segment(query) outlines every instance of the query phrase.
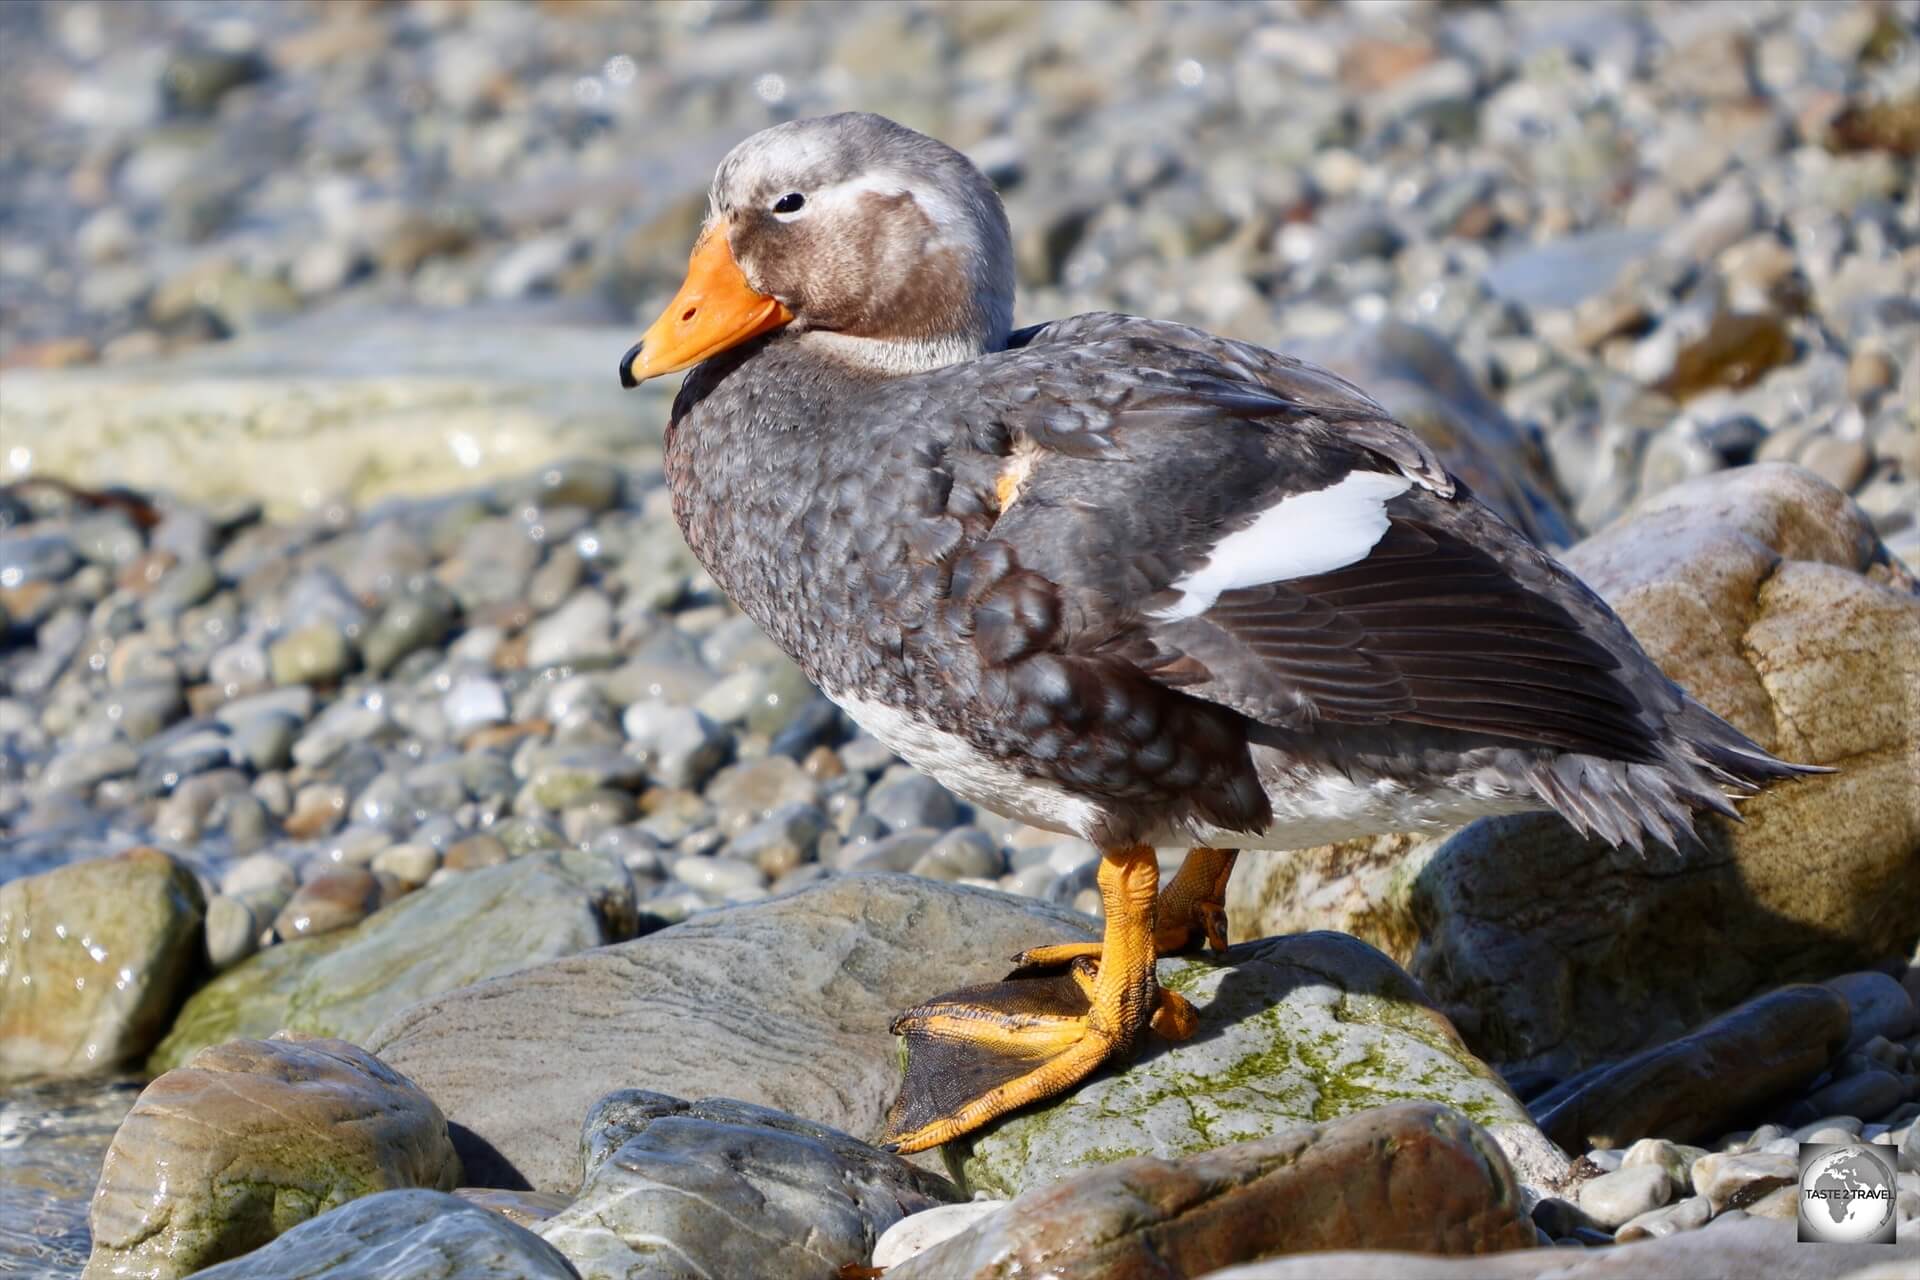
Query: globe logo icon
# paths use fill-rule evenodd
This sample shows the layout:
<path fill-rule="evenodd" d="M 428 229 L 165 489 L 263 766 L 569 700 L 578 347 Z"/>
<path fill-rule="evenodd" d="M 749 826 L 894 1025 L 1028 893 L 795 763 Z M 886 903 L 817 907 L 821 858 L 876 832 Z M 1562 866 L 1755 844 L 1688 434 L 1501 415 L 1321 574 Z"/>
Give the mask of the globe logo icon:
<path fill-rule="evenodd" d="M 1798 1216 L 1801 1240 L 1840 1243 L 1886 1242 L 1894 1239 L 1895 1182 L 1885 1157 L 1866 1144 L 1802 1144 Z"/>

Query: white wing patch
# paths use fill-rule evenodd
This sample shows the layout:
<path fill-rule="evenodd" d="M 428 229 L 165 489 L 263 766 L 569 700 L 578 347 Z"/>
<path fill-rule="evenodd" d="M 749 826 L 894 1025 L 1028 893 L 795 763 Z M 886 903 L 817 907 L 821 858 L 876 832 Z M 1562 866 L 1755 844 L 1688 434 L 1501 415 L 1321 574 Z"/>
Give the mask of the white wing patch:
<path fill-rule="evenodd" d="M 1390 527 L 1385 504 L 1413 486 L 1408 477 L 1358 470 L 1325 489 L 1290 496 L 1262 512 L 1252 525 L 1226 537 L 1213 547 L 1205 564 L 1171 584 L 1182 596 L 1171 605 L 1150 615 L 1160 621 L 1177 621 L 1205 613 L 1224 592 L 1322 573 L 1358 562 L 1374 548 Z"/>

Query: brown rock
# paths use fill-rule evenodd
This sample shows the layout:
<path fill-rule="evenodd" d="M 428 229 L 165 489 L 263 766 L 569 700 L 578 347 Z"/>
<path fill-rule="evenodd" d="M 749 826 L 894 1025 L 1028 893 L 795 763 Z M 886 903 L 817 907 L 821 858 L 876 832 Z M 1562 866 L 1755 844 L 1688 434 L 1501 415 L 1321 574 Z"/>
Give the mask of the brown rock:
<path fill-rule="evenodd" d="M 1772 369 L 1793 359 L 1796 347 L 1784 321 L 1772 313 L 1753 314 L 1722 314 L 1714 318 L 1706 333 L 1677 351 L 1671 370 L 1654 385 L 1656 390 L 1683 401 L 1704 391 L 1721 387 L 1737 389 L 1750 386 Z"/>
<path fill-rule="evenodd" d="M 456 842 L 448 848 L 442 864 L 448 869 L 460 871 L 473 870 L 506 862 L 511 856 L 505 844 L 499 838 L 482 832 Z"/>
<path fill-rule="evenodd" d="M 284 1033 L 268 1041 L 236 1040 L 204 1050 L 186 1066 L 164 1074 L 146 1088 L 115 1135 L 89 1212 L 94 1246 L 85 1277 L 130 1276 L 161 1278 L 181 1276 L 261 1246 L 296 1224 L 364 1195 L 405 1186 L 452 1190 L 461 1175 L 442 1114 L 422 1092 L 375 1057 L 345 1042 Z"/>
<path fill-rule="evenodd" d="M 1913 1245 L 1802 1245 L 1790 1223 L 1748 1219 L 1608 1249 L 1530 1249 L 1487 1258 L 1452 1259 L 1384 1252 L 1342 1252 L 1273 1260 L 1213 1273 L 1203 1280 L 1434 1280 L 1759 1280 L 1887 1280 L 1911 1276 L 1920 1248 Z M 1890 1256 L 1891 1272 L 1861 1271 Z"/>
<path fill-rule="evenodd" d="M 191 870 L 156 848 L 137 848 L 115 856 L 76 863 L 0 885 L 0 1080 L 40 1075 L 81 1076 L 110 1073 L 145 1055 L 160 1038 L 187 992 L 201 949 L 205 899 Z"/>
<path fill-rule="evenodd" d="M 1920 910 L 1920 765 L 1920 599 L 1911 575 L 1888 557 L 1859 507 L 1808 472 L 1777 463 L 1725 472 L 1674 486 L 1567 554 L 1567 562 L 1617 610 L 1658 663 L 1703 702 L 1785 759 L 1837 767 L 1837 773 L 1781 784 L 1741 804 L 1744 822 L 1703 821 L 1701 848 L 1620 856 L 1547 814 L 1483 821 L 1437 839 L 1400 836 L 1346 842 L 1280 858 L 1244 857 L 1228 893 L 1236 938 L 1331 927 L 1362 936 L 1405 964 L 1483 1058 L 1568 1071 L 1673 1039 L 1738 1002 L 1780 984 L 1865 967 L 1907 945 Z"/>
<path fill-rule="evenodd" d="M 1562 1096 L 1537 1099 L 1533 1108 L 1546 1134 L 1568 1150 L 1627 1146 L 1641 1138 L 1657 1135 L 1681 1142 L 1721 1134 L 1748 1108 L 1803 1082 L 1824 1068 L 1847 1041 L 1850 1018 L 1845 998 L 1825 987 L 1809 984 L 1786 987 L 1732 1009 L 1686 1036 L 1630 1058 Z"/>
<path fill-rule="evenodd" d="M 1528 1247 L 1537 1239 L 1511 1171 L 1490 1138 L 1456 1112 L 1431 1104 L 1409 1103 L 1379 1108 L 1323 1125 L 1297 1129 L 1177 1161 L 1146 1157 L 1121 1161 L 1021 1196 L 999 1213 L 891 1270 L 887 1280 L 974 1280 L 1044 1274 L 1064 1280 L 1173 1280 L 1276 1254 L 1368 1247 L 1436 1254 L 1481 1254 Z"/>
<path fill-rule="evenodd" d="M 1836 151 L 1880 150 L 1907 157 L 1920 156 L 1920 92 L 1897 99 L 1849 103 L 1834 120 L 1831 127 L 1830 147 Z"/>
<path fill-rule="evenodd" d="M 378 877 L 364 867 L 344 867 L 322 874 L 298 888 L 274 920 L 274 928 L 281 938 L 290 939 L 320 935 L 356 924 L 381 905 L 382 887 Z"/>
<path fill-rule="evenodd" d="M 296 839 L 312 839 L 332 831 L 339 825 L 345 814 L 347 797 L 343 788 L 326 784 L 315 784 L 303 787 L 296 797 L 293 809 L 283 824 L 287 834 Z"/>

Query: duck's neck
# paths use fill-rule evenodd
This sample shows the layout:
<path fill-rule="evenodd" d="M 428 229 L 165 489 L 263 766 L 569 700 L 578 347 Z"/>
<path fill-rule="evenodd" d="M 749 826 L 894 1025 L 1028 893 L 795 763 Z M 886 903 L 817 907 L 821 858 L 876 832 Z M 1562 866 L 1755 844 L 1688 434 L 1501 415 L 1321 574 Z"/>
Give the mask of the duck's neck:
<path fill-rule="evenodd" d="M 961 333 L 923 338 L 873 338 L 817 329 L 793 336 L 795 343 L 819 359 L 838 364 L 862 374 L 888 377 L 927 372 L 978 357 L 991 349 L 979 336 Z"/>

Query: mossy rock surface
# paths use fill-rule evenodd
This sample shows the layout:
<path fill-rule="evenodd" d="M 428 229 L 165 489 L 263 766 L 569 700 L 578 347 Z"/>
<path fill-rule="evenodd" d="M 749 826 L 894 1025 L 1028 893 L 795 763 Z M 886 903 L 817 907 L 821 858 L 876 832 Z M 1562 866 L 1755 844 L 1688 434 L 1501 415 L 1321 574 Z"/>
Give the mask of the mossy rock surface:
<path fill-rule="evenodd" d="M 342 1041 L 293 1035 L 266 1040 L 238 1039 L 209 1049 L 148 1085 L 114 1136 L 88 1216 L 93 1242 L 84 1280 L 120 1277 L 171 1280 L 264 1245 L 292 1227 L 364 1196 L 397 1188 L 420 1187 L 449 1192 L 460 1183 L 461 1166 L 442 1114 L 412 1083 L 363 1050 Z"/>
<path fill-rule="evenodd" d="M 157 848 L 135 848 L 113 856 L 79 862 L 0 885 L 0 1081 L 46 1076 L 63 1078 L 107 1075 L 139 1061 L 164 1032 L 190 985 L 202 944 L 205 899 L 190 868 Z"/>
<path fill-rule="evenodd" d="M 157 1073 L 184 1064 L 198 1049 L 234 1038 L 262 1038 L 282 1028 L 364 1042 L 381 1022 L 416 1001 L 544 961 L 631 937 L 637 928 L 631 877 L 617 860 L 604 854 L 565 850 L 535 854 L 465 874 L 456 881 L 412 894 L 349 929 L 272 947 L 242 962 L 196 993 L 183 1007 L 169 1034 L 149 1058 L 148 1069 Z"/>
<path fill-rule="evenodd" d="M 949 1165 L 967 1190 L 1011 1197 L 1086 1167 L 1144 1154 L 1172 1159 L 1401 1101 L 1429 1101 L 1448 1105 L 1492 1132 L 1520 1166 L 1528 1165 L 1526 1146 L 1544 1147 L 1522 1107 L 1491 1069 L 1467 1050 L 1446 1019 L 1431 1009 L 1414 980 L 1378 950 L 1346 935 L 1321 932 L 1244 943 L 1221 955 L 1162 960 L 1160 982 L 1195 1003 L 1201 1027 L 1192 1039 L 1174 1046 L 1151 1037 L 1132 1065 L 1106 1070 L 1052 1104 L 1022 1112 L 974 1139 L 949 1145 Z"/>

